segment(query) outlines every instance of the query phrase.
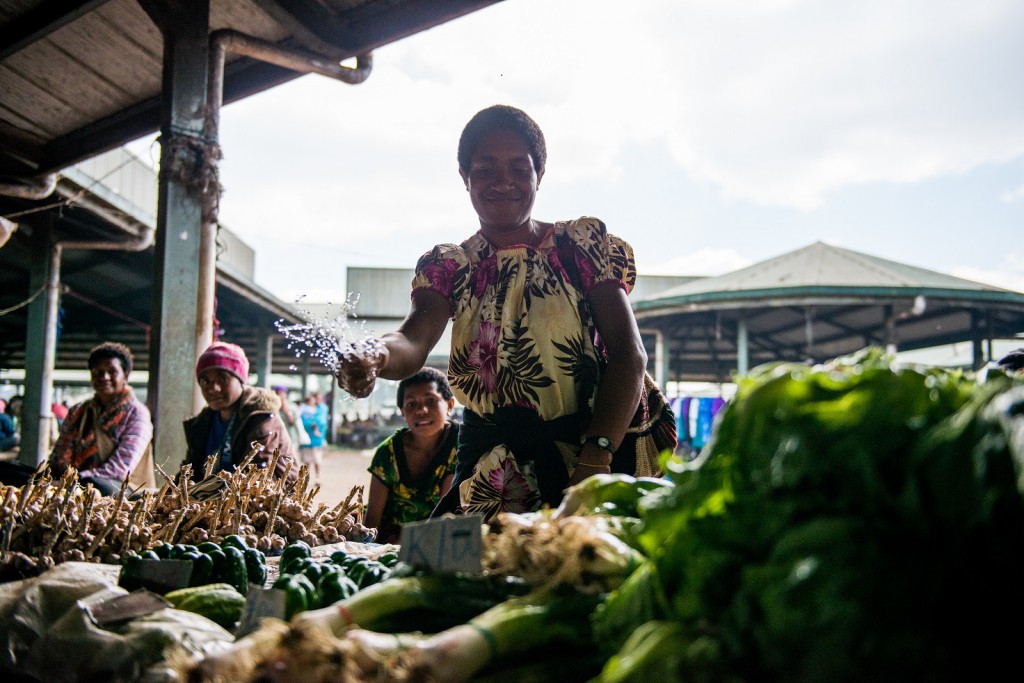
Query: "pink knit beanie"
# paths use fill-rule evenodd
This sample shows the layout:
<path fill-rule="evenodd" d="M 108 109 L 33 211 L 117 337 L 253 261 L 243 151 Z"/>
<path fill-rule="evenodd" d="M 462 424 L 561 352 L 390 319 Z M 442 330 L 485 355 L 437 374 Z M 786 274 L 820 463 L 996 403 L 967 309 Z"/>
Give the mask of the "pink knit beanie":
<path fill-rule="evenodd" d="M 222 369 L 236 376 L 244 384 L 248 383 L 249 362 L 242 348 L 234 344 L 223 342 L 214 342 L 199 357 L 196 368 L 197 379 L 203 371 L 213 368 Z"/>

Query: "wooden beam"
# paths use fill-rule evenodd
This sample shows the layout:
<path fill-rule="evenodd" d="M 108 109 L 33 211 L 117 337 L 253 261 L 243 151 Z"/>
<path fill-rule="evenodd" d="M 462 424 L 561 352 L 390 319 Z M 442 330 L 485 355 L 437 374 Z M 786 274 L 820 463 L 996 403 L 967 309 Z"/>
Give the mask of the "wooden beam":
<path fill-rule="evenodd" d="M 41 3 L 12 20 L 0 29 L 0 61 L 10 56 L 34 43 L 44 39 L 51 34 L 101 6 L 110 0 L 53 0 Z"/>

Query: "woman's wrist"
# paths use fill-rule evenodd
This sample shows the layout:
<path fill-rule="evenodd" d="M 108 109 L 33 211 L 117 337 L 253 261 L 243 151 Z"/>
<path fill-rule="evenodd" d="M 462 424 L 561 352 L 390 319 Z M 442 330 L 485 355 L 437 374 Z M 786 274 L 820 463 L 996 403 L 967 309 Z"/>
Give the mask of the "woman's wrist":
<path fill-rule="evenodd" d="M 583 446 L 579 453 L 579 457 L 577 462 L 577 466 L 583 466 L 600 469 L 610 468 L 612 460 L 612 453 L 592 442 L 587 442 Z"/>
<path fill-rule="evenodd" d="M 606 470 L 610 471 L 610 464 L 594 464 L 582 461 L 577 462 L 577 467 L 589 468 L 600 471 Z"/>

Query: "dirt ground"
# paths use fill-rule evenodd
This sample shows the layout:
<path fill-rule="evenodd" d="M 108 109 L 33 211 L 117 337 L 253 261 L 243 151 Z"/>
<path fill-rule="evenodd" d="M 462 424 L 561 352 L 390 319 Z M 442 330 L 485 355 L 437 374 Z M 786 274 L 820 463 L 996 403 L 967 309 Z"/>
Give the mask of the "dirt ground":
<path fill-rule="evenodd" d="M 367 471 L 374 451 L 370 449 L 362 450 L 336 447 L 328 445 L 324 450 L 320 481 L 321 489 L 315 500 L 333 506 L 345 499 L 355 486 L 362 486 L 364 503 L 368 492 L 370 476 Z"/>

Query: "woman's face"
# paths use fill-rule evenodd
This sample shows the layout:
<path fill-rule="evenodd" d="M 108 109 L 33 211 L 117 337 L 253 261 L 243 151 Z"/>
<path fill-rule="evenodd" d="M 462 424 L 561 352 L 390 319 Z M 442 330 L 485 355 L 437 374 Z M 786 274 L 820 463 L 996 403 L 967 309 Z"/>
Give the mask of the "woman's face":
<path fill-rule="evenodd" d="M 403 402 L 401 408 L 402 414 L 410 430 L 416 437 L 431 437 L 443 430 L 450 412 L 454 405 L 454 398 L 445 400 L 438 390 L 436 382 L 431 381 L 427 383 L 408 386 L 404 389 Z"/>
<path fill-rule="evenodd" d="M 224 370 L 212 368 L 202 372 L 199 376 L 198 381 L 204 399 L 211 410 L 220 411 L 224 417 L 241 396 L 243 389 L 243 384 L 236 376 Z"/>
<path fill-rule="evenodd" d="M 96 398 L 103 404 L 109 404 L 116 400 L 124 391 L 128 377 L 123 368 L 119 358 L 103 358 L 98 360 L 94 366 L 90 368 L 91 385 L 94 390 Z"/>
<path fill-rule="evenodd" d="M 484 136 L 472 155 L 468 172 L 460 171 L 484 232 L 502 233 L 520 228 L 529 222 L 543 170 L 539 175 L 534 168 L 534 160 L 522 138 L 510 131 L 498 130 Z"/>

